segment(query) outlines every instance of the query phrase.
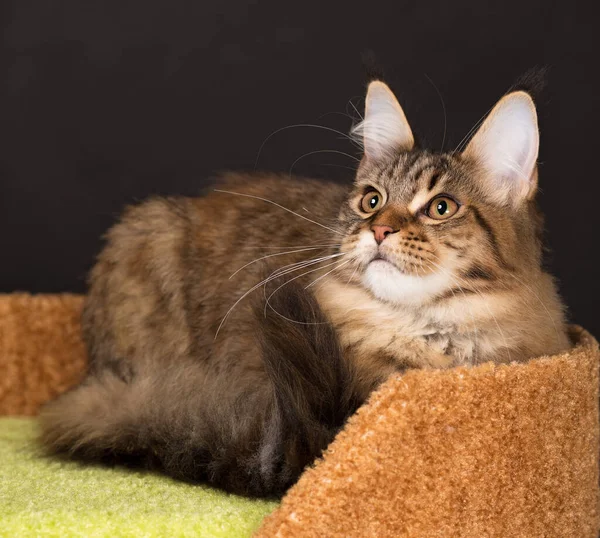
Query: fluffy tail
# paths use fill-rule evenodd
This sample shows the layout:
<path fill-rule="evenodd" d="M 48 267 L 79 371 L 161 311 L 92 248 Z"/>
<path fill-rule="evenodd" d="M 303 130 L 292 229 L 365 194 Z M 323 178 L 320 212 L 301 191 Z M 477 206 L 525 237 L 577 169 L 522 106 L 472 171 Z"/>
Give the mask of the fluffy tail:
<path fill-rule="evenodd" d="M 264 431 L 272 431 L 277 418 L 273 411 L 272 392 L 269 386 L 251 386 L 244 392 L 230 390 L 232 380 L 207 375 L 204 368 L 192 361 L 179 361 L 160 368 L 139 364 L 129 383 L 110 370 L 91 373 L 83 383 L 46 406 L 40 416 L 42 429 L 41 442 L 50 453 L 63 454 L 73 459 L 100 462 L 161 470 L 178 479 L 194 482 L 206 481 L 232 492 L 243 494 L 266 495 L 282 492 L 285 487 L 271 465 L 258 465 Z"/>
<path fill-rule="evenodd" d="M 137 374 L 129 384 L 111 370 L 105 370 L 100 372 L 89 374 L 82 384 L 69 391 L 44 407 L 40 415 L 41 432 L 41 443 L 52 453 L 63 453 L 77 459 L 106 461 L 135 462 L 137 457 L 151 452 L 152 438 L 148 435 L 151 429 L 156 426 L 157 412 L 155 408 L 156 400 L 164 392 L 151 377 Z M 174 379 L 164 380 L 174 388 Z"/>
<path fill-rule="evenodd" d="M 159 368 L 141 363 L 134 366 L 131 376 L 121 376 L 109 369 L 90 373 L 82 384 L 46 406 L 41 415 L 42 443 L 53 453 L 64 453 L 78 459 L 124 463 L 162 469 L 174 477 L 191 481 L 205 480 L 233 492 L 258 495 L 280 494 L 296 480 L 305 466 L 318 457 L 359 404 L 352 391 L 352 374 L 345 361 L 335 334 L 312 295 L 301 287 L 290 284 L 273 297 L 265 314 L 262 305 L 255 310 L 265 370 L 259 377 L 260 383 L 248 383 L 234 391 L 226 367 L 221 377 L 194 361 L 166 362 Z"/>

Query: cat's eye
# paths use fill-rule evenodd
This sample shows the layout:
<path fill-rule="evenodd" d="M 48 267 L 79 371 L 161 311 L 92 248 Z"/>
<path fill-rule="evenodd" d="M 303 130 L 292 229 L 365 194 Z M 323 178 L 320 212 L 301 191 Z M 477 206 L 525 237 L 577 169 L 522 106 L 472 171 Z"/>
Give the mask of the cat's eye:
<path fill-rule="evenodd" d="M 378 191 L 374 190 L 369 190 L 363 197 L 361 201 L 361 210 L 367 213 L 371 213 L 376 211 L 380 209 L 383 203 L 383 197 Z"/>
<path fill-rule="evenodd" d="M 428 217 L 437 220 L 442 220 L 447 219 L 456 214 L 459 208 L 458 203 L 451 198 L 446 196 L 438 196 L 430 202 L 425 212 Z"/>

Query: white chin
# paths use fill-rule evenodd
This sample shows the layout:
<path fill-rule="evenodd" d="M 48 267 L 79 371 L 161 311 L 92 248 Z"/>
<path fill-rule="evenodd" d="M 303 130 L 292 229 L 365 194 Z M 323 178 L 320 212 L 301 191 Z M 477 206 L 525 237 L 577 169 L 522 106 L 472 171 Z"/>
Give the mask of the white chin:
<path fill-rule="evenodd" d="M 379 299 L 383 301 L 401 304 L 421 304 L 433 296 L 447 289 L 449 285 L 449 280 L 445 275 L 437 273 L 423 276 L 414 276 L 403 273 L 390 263 L 382 260 L 377 260 L 369 264 L 363 276 L 363 284 Z"/>

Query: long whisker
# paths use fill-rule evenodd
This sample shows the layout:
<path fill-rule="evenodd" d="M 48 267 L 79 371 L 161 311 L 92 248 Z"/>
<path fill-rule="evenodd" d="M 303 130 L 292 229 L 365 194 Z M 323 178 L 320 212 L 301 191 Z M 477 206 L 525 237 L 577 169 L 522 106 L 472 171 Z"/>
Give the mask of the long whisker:
<path fill-rule="evenodd" d="M 343 253 L 336 254 L 319 257 L 311 260 L 295 262 L 279 268 L 272 272 L 266 280 L 265 285 L 263 288 L 265 303 L 265 305 L 267 301 L 266 290 L 266 284 L 274 279 L 296 271 L 315 264 L 321 262 L 326 261 L 333 258 L 343 256 Z"/>
<path fill-rule="evenodd" d="M 324 149 L 326 150 L 318 150 L 309 152 L 302 155 L 295 160 L 290 167 L 289 174 L 291 178 L 293 167 L 302 159 L 308 156 L 316 154 L 325 153 L 333 153 L 343 155 L 355 160 L 357 163 L 361 160 L 347 153 L 341 151 L 335 150 L 330 150 Z"/>
<path fill-rule="evenodd" d="M 291 272 L 287 270 L 293 268 L 295 269 L 293 270 L 302 268 L 306 266 L 311 265 L 315 262 L 324 261 L 332 258 L 341 256 L 341 253 L 324 256 L 310 260 L 301 261 L 292 263 L 279 268 L 274 271 L 270 276 L 277 277 L 283 274 L 288 274 L 286 273 Z"/>
<path fill-rule="evenodd" d="M 306 153 L 296 159 L 292 165 L 292 167 L 300 160 L 305 157 L 315 154 L 324 153 L 333 153 L 342 155 L 350 158 L 356 161 L 356 162 L 360 162 L 360 159 L 348 153 L 338 150 L 324 149 L 322 150 L 318 150 Z"/>
<path fill-rule="evenodd" d="M 355 144 L 355 139 L 349 135 L 339 130 L 324 126 L 314 124 L 302 123 L 298 124 L 290 125 L 277 129 L 267 136 L 261 145 L 258 152 L 255 162 L 255 169 L 257 168 L 258 162 L 262 151 L 266 143 L 275 135 L 285 130 L 293 128 L 302 128 L 300 127 L 309 128 L 315 128 L 339 134 L 346 138 Z"/>
<path fill-rule="evenodd" d="M 299 217 L 300 218 L 340 235 L 345 235 L 339 231 L 324 225 L 318 222 L 308 218 L 277 203 L 271 200 L 261 197 L 253 195 L 218 189 L 214 189 L 215 192 L 219 192 L 224 193 L 246 197 L 263 201 L 274 205 L 286 211 Z"/>
<path fill-rule="evenodd" d="M 468 142 L 469 138 L 474 131 L 480 127 L 480 126 L 488 116 L 494 107 L 493 105 L 473 126 L 461 140 L 455 149 L 452 153 L 455 153 L 462 150 L 464 145 Z"/>
<path fill-rule="evenodd" d="M 332 111 L 324 113 L 315 119 L 320 120 L 327 116 L 332 115 L 337 115 L 342 116 L 349 119 L 353 121 L 356 119 L 352 117 L 352 116 L 345 112 L 333 111 Z"/>
<path fill-rule="evenodd" d="M 444 129 L 443 138 L 440 151 L 443 151 L 445 143 L 446 136 L 447 130 L 447 116 L 445 103 L 441 93 L 438 88 L 430 77 L 425 73 L 425 76 L 431 84 L 437 93 L 440 100 L 443 112 L 444 120 Z"/>
<path fill-rule="evenodd" d="M 279 256 L 287 255 L 295 253 L 308 251 L 317 250 L 321 249 L 321 247 L 310 247 L 308 248 L 303 248 L 284 252 L 280 252 L 260 257 L 246 264 L 235 271 L 229 278 L 230 279 L 234 277 L 234 276 L 245 268 L 259 261 L 269 258 Z"/>
<path fill-rule="evenodd" d="M 294 268 L 301 268 L 306 265 L 309 265 L 315 262 L 324 261 L 342 255 L 342 253 L 333 252 L 333 253 L 324 255 L 314 258 L 306 260 L 302 260 L 291 263 L 280 267 L 274 270 L 267 278 L 268 279 L 277 277 L 285 272 L 289 269 Z M 329 250 L 328 248 L 324 248 L 323 251 Z"/>
<path fill-rule="evenodd" d="M 240 297 L 230 308 L 226 313 L 218 326 L 214 339 L 216 339 L 223 325 L 235 307 L 246 297 L 255 290 L 274 279 L 299 269 L 303 268 L 308 265 L 316 264 L 331 258 L 342 256 L 344 254 L 334 254 L 329 256 L 318 259 L 316 261 L 304 262 L 306 265 L 299 267 L 292 268 L 275 275 L 271 274 L 265 279 L 253 286 Z"/>
<path fill-rule="evenodd" d="M 339 253 L 331 255 L 324 256 L 310 260 L 297 262 L 281 267 L 272 272 L 266 280 L 265 284 L 277 278 L 315 264 L 321 262 L 326 261 L 333 258 L 343 256 L 343 253 Z M 263 289 L 265 300 L 266 302 L 266 284 Z"/>
<path fill-rule="evenodd" d="M 267 245 L 260 245 L 262 246 L 254 245 L 245 245 L 241 248 L 246 249 L 279 249 L 300 248 L 298 249 L 313 247 L 337 247 L 341 246 L 341 243 L 324 243 L 322 244 L 298 245 L 275 246 Z"/>
<path fill-rule="evenodd" d="M 327 163 L 322 163 L 324 164 L 320 164 L 320 166 L 326 166 L 333 167 L 342 168 L 356 172 L 357 169 L 349 166 L 346 166 L 337 164 Z"/>
<path fill-rule="evenodd" d="M 337 260 L 333 262 L 324 266 L 316 268 L 300 274 L 285 282 L 274 290 L 269 296 L 267 299 L 267 304 L 268 304 L 271 297 L 280 289 L 287 284 L 307 274 L 309 274 L 316 271 L 321 270 L 332 265 L 339 263 L 339 261 Z M 343 255 L 345 254 L 340 254 Z"/>
<path fill-rule="evenodd" d="M 347 260 L 337 267 L 326 273 L 326 274 L 319 277 L 305 287 L 305 289 L 307 289 L 315 284 L 319 281 L 327 276 L 336 270 L 347 264 L 352 262 L 352 260 Z"/>
<path fill-rule="evenodd" d="M 360 266 L 360 262 L 357 258 L 356 261 L 356 266 L 353 272 L 349 278 L 346 284 L 348 284 L 351 282 L 355 275 L 357 271 Z"/>
<path fill-rule="evenodd" d="M 352 97 L 348 102 L 348 104 L 350 104 L 359 117 L 362 122 L 364 119 L 363 115 L 362 115 L 352 101 Z M 360 99 L 363 98 L 360 96 L 356 96 Z M 347 111 L 347 106 L 346 109 Z"/>
<path fill-rule="evenodd" d="M 267 307 L 269 307 L 271 310 L 285 319 L 293 322 L 295 321 L 283 316 L 276 311 L 270 303 L 270 300 L 276 292 L 286 285 L 295 280 L 313 272 L 324 269 L 333 265 L 340 264 L 334 270 L 349 262 L 352 260 L 344 261 L 340 261 L 336 260 L 336 261 L 321 267 L 307 271 L 296 276 L 285 282 L 279 286 L 266 298 L 265 311 L 265 316 Z M 305 322 L 296 322 L 301 323 L 305 324 Z M 320 324 L 324 322 L 319 322 Z"/>

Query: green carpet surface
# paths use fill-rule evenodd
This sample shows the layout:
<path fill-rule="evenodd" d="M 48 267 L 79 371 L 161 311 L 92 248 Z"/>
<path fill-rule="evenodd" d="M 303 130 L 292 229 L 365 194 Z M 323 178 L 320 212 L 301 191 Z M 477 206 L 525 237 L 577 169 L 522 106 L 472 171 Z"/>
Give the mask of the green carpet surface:
<path fill-rule="evenodd" d="M 263 518 L 277 506 L 276 502 L 241 498 L 204 486 L 184 484 L 159 475 L 115 468 L 89 467 L 41 456 L 35 442 L 36 424 L 34 419 L 0 418 L 0 537 L 147 537 L 223 537 L 242 538 L 251 535 L 258 527 Z"/>

